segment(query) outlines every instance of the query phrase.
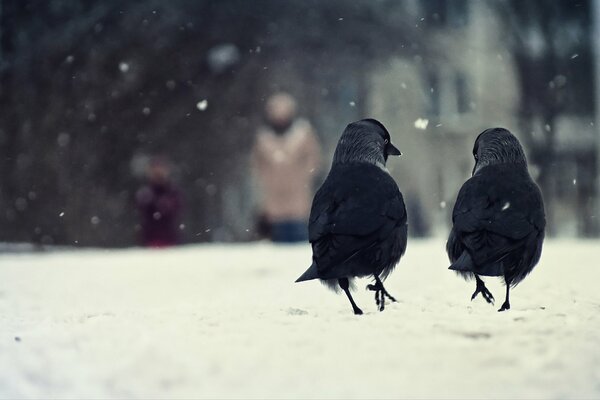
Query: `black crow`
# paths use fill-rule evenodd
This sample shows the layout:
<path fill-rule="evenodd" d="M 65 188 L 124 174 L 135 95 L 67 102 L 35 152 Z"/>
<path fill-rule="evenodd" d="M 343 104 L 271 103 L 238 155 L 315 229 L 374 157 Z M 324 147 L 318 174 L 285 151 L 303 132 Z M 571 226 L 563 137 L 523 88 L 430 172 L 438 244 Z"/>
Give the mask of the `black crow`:
<path fill-rule="evenodd" d="M 382 282 L 391 272 L 405 251 L 407 242 L 407 217 L 403 198 L 395 182 L 386 168 L 386 162 L 389 155 L 401 155 L 400 151 L 391 143 L 389 133 L 379 121 L 372 119 L 364 119 L 347 125 L 336 148 L 331 169 L 325 181 L 314 197 L 309 222 L 309 239 L 313 250 L 312 265 L 296 282 L 318 279 L 334 290 L 340 286 L 349 299 L 355 314 L 362 314 L 361 310 L 355 303 L 349 290 L 351 280 L 355 277 L 373 276 L 375 283 L 366 287 L 375 292 L 375 299 L 380 311 L 384 310 L 385 297 L 395 300 L 385 289 Z"/>
<path fill-rule="evenodd" d="M 455 271 L 467 279 L 475 277 L 477 288 L 470 299 L 474 299 L 480 292 L 488 303 L 493 304 L 494 298 L 479 276 L 503 276 L 506 286 L 506 299 L 499 311 L 510 310 L 509 295 L 510 286 L 514 287 L 529 274 L 540 259 L 544 237 L 545 221 L 544 207 L 541 192 L 528 173 L 526 158 L 518 139 L 507 130 L 502 128 L 494 128 L 483 131 L 477 138 L 473 150 L 475 165 L 471 177 L 463 184 L 454 207 L 452 216 L 453 226 L 447 244 L 447 251 L 452 264 L 449 268 Z"/>

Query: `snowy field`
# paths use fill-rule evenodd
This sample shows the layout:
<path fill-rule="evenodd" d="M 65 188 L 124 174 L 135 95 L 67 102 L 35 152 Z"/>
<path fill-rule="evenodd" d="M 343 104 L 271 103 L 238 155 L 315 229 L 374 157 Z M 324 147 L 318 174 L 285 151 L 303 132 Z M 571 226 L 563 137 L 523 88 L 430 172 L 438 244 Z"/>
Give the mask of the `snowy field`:
<path fill-rule="evenodd" d="M 355 299 L 366 315 L 355 317 L 345 296 L 332 293 L 317 282 L 292 283 L 310 264 L 309 246 L 274 246 L 269 244 L 192 246 L 171 250 L 80 251 L 0 256 L 0 398 L 464 398 L 600 398 L 600 241 L 547 241 L 541 262 L 531 275 L 511 293 L 512 310 L 498 314 L 505 290 L 498 279 L 487 278 L 487 285 L 497 299 L 493 308 L 480 297 L 470 302 L 475 283 L 462 281 L 449 271 L 442 240 L 410 241 L 405 257 L 385 285 L 400 302 L 389 305 L 383 313 L 377 312 L 372 293 L 365 290 L 366 280 L 358 283 Z"/>

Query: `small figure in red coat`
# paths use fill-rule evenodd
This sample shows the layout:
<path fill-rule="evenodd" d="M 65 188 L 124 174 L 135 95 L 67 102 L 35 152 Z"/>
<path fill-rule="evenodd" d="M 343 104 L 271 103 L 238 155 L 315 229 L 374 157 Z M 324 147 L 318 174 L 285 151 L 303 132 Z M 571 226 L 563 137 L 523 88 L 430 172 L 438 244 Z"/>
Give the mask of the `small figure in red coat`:
<path fill-rule="evenodd" d="M 159 248 L 173 246 L 179 244 L 179 218 L 182 204 L 180 193 L 171 180 L 171 168 L 168 160 L 163 157 L 153 157 L 150 162 L 146 171 L 147 183 L 136 192 L 136 201 L 141 219 L 141 244 L 146 247 Z"/>

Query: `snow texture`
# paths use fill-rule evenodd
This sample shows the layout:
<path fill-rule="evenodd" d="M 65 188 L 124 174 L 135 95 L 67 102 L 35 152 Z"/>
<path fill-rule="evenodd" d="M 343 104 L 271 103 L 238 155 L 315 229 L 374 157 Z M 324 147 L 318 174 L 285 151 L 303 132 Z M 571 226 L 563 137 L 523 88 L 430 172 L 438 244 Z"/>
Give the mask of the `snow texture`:
<path fill-rule="evenodd" d="M 493 308 L 480 297 L 470 302 L 475 283 L 464 281 L 448 270 L 443 240 L 411 241 L 405 257 L 385 285 L 400 302 L 388 305 L 383 313 L 377 312 L 372 293 L 365 290 L 366 281 L 358 281 L 355 299 L 366 315 L 354 317 L 346 297 L 332 293 L 317 282 L 292 283 L 310 264 L 309 246 L 277 246 L 268 244 L 191 246 L 170 250 L 74 251 L 0 256 L 0 398 L 600 398 L 600 269 L 597 262 L 600 250 L 598 241 L 547 241 L 540 265 L 512 292 L 510 312 L 497 313 L 505 291 L 498 279 L 486 278 L 486 283 L 497 299 Z"/>

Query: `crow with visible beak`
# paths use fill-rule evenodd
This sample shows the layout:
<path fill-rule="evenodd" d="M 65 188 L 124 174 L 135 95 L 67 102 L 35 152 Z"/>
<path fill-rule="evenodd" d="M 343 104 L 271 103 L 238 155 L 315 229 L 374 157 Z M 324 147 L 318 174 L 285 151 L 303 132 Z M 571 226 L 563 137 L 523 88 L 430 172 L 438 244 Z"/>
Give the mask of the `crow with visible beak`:
<path fill-rule="evenodd" d="M 480 292 L 488 303 L 493 304 L 494 298 L 485 285 L 480 276 L 502 276 L 506 285 L 506 300 L 498 311 L 510 310 L 509 294 L 510 288 L 515 286 L 529 274 L 540 259 L 544 237 L 545 219 L 542 195 L 538 187 L 530 177 L 524 152 L 517 138 L 504 128 L 494 128 L 483 131 L 477 138 L 473 150 L 475 164 L 471 178 L 463 184 L 454 207 L 452 216 L 453 226 L 447 244 L 447 251 L 452 264 L 449 268 L 467 279 L 476 278 L 476 289 L 471 298 L 474 299 Z"/>
<path fill-rule="evenodd" d="M 380 311 L 384 310 L 386 298 L 395 301 L 382 284 L 405 252 L 407 241 L 407 215 L 402 195 L 386 167 L 388 155 L 401 155 L 400 151 L 392 145 L 388 131 L 378 120 L 364 119 L 347 125 L 336 148 L 331 169 L 325 181 L 314 197 L 309 222 L 309 239 L 313 250 L 312 265 L 296 282 L 319 279 L 334 290 L 341 288 L 349 299 L 355 314 L 362 314 L 362 310 L 355 304 L 349 289 L 353 278 L 371 276 L 375 283 L 366 288 L 375 292 L 375 299 Z"/>

